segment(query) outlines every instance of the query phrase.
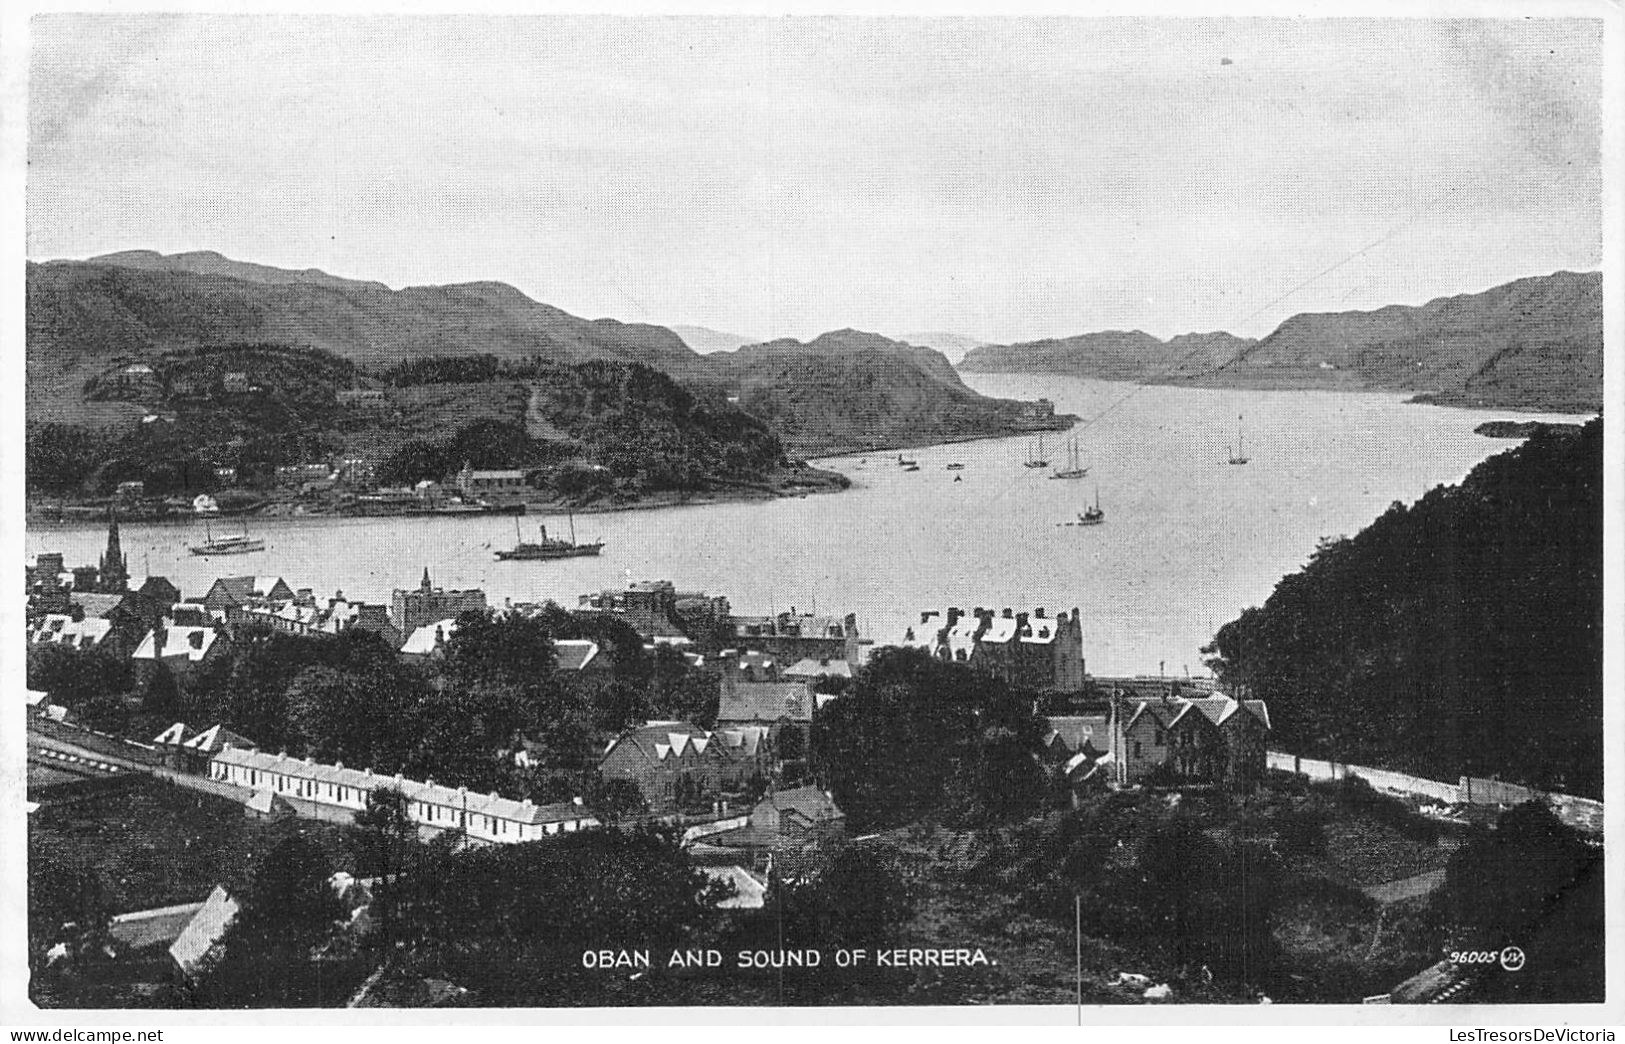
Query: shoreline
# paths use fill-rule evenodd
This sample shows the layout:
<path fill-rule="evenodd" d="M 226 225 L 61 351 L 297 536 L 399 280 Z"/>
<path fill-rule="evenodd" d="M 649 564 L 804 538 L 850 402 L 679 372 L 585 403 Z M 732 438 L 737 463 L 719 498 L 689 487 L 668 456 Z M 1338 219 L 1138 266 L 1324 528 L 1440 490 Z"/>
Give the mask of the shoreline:
<path fill-rule="evenodd" d="M 1209 391 L 1291 391 L 1386 394 L 1405 396 L 1405 404 L 1433 406 L 1485 412 L 1501 411 L 1525 414 L 1559 414 L 1569 416 L 1593 416 L 1601 412 L 1601 405 L 1569 402 L 1506 404 L 1469 399 L 1457 391 L 1442 392 L 1371 385 L 1359 380 L 1347 371 L 1287 370 L 1266 375 L 1255 372 L 1232 379 L 1192 378 L 1162 375 L 1139 378 L 1106 377 L 1093 374 L 1053 370 L 972 369 L 961 371 L 968 374 L 994 376 L 1063 377 L 1142 387 L 1167 387 Z"/>

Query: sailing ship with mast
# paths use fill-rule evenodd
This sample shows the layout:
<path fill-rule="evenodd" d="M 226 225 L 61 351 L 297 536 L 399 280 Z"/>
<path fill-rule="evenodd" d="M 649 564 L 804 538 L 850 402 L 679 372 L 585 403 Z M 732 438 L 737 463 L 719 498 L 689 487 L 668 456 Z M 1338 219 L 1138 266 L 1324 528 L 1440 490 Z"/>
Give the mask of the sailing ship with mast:
<path fill-rule="evenodd" d="M 498 560 L 546 560 L 599 555 L 604 545 L 603 541 L 580 544 L 576 543 L 572 510 L 569 514 L 570 539 L 566 540 L 548 537 L 545 524 L 540 525 L 540 542 L 527 542 L 518 538 L 514 549 L 494 551 Z M 520 537 L 518 523 L 516 518 L 516 538 Z"/>
<path fill-rule="evenodd" d="M 1238 416 L 1238 440 L 1228 459 L 1228 465 L 1244 465 L 1249 463 L 1250 459 L 1246 454 L 1242 426 L 1242 418 Z"/>
<path fill-rule="evenodd" d="M 1045 455 L 1043 440 L 1044 435 L 1040 434 L 1036 444 L 1036 451 L 1030 450 L 1029 459 L 1024 462 L 1024 466 L 1031 469 L 1035 469 L 1048 467 L 1050 463 Z"/>
<path fill-rule="evenodd" d="M 209 523 L 205 520 L 206 539 L 203 544 L 190 546 L 189 550 L 192 554 L 202 556 L 252 553 L 265 550 L 265 540 L 248 536 L 246 521 L 241 535 L 224 537 L 217 539 L 213 538 Z"/>
<path fill-rule="evenodd" d="M 1081 479 L 1088 474 L 1088 468 L 1081 466 L 1077 439 L 1075 437 L 1069 441 L 1068 450 L 1068 468 L 1055 470 L 1049 477 L 1053 479 Z"/>
<path fill-rule="evenodd" d="M 1089 526 L 1104 524 L 1105 516 L 1100 506 L 1098 484 L 1095 490 L 1095 502 L 1093 507 L 1087 507 L 1078 516 L 1078 524 Z"/>

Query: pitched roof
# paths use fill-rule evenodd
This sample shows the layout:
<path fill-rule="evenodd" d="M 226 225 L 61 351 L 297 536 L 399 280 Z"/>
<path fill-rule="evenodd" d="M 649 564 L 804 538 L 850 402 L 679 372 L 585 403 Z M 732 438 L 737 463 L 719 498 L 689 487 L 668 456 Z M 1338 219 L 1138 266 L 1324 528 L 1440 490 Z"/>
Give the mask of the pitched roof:
<path fill-rule="evenodd" d="M 185 738 L 185 726 L 183 722 L 175 722 L 150 741 L 155 745 L 180 745 Z"/>
<path fill-rule="evenodd" d="M 718 721 L 770 722 L 785 718 L 799 722 L 811 721 L 814 704 L 809 686 L 805 681 L 753 682 L 741 680 L 731 686 L 724 685 L 720 696 Z"/>
<path fill-rule="evenodd" d="M 269 814 L 280 811 L 292 811 L 291 805 L 274 791 L 261 789 L 254 792 L 246 803 L 248 809 L 264 814 Z"/>
<path fill-rule="evenodd" d="M 84 620 L 76 621 L 66 614 L 47 614 L 31 632 L 30 639 L 33 644 L 53 644 L 83 648 L 91 647 L 102 643 L 112 631 L 112 623 L 109 619 L 87 616 Z"/>
<path fill-rule="evenodd" d="M 845 677 L 850 678 L 852 674 L 852 665 L 844 659 L 821 659 L 809 657 L 799 661 L 782 672 L 784 678 L 802 678 L 813 679 L 826 676 Z"/>
<path fill-rule="evenodd" d="M 616 738 L 606 747 L 603 757 L 607 759 L 617 750 L 637 752 L 650 761 L 658 763 L 688 755 L 695 756 L 711 755 L 724 758 L 755 758 L 767 731 L 765 727 L 750 726 L 723 729 L 713 733 L 687 722 L 673 721 L 651 721 L 641 727 L 629 730 Z"/>
<path fill-rule="evenodd" d="M 448 640 L 456 633 L 457 627 L 455 618 L 449 618 L 420 626 L 406 639 L 399 651 L 406 655 L 431 655 L 437 647 L 436 637 L 438 631 L 441 638 Z"/>
<path fill-rule="evenodd" d="M 553 643 L 557 660 L 557 670 L 578 671 L 586 669 L 589 663 L 593 663 L 600 651 L 596 643 L 589 640 L 558 640 Z"/>
<path fill-rule="evenodd" d="M 39 707 L 49 704 L 49 694 L 43 691 L 30 689 L 25 689 L 25 699 L 28 706 L 33 707 Z"/>
<path fill-rule="evenodd" d="M 483 794 L 437 784 L 314 762 L 281 754 L 276 755 L 226 746 L 213 756 L 216 762 L 318 782 L 329 782 L 363 791 L 387 787 L 398 790 L 409 800 L 454 809 L 466 809 L 470 814 L 485 815 L 527 825 L 591 819 L 590 813 L 572 803 L 538 805 L 528 800 L 519 801 L 492 794 Z"/>
<path fill-rule="evenodd" d="M 183 972 L 191 973 L 221 939 L 239 911 L 239 904 L 228 894 L 223 886 L 217 885 L 203 905 L 192 918 L 169 948 L 169 953 Z"/>
<path fill-rule="evenodd" d="M 175 626 L 168 621 L 162 631 L 162 645 L 160 649 L 157 631 L 148 631 L 132 655 L 132 659 L 165 659 L 183 656 L 193 662 L 201 661 L 219 637 L 213 627 L 195 627 Z M 194 645 L 193 634 L 198 636 Z"/>
<path fill-rule="evenodd" d="M 1086 715 L 1082 716 L 1053 716 L 1049 718 L 1050 731 L 1044 738 L 1045 747 L 1052 747 L 1058 742 L 1063 744 L 1066 751 L 1076 753 L 1087 742 L 1097 751 L 1104 751 L 1109 746 L 1109 717 L 1105 715 Z"/>
<path fill-rule="evenodd" d="M 82 609 L 86 618 L 103 618 L 124 600 L 125 595 L 108 593 L 75 591 L 69 593 L 70 602 Z"/>
<path fill-rule="evenodd" d="M 788 790 L 776 791 L 765 796 L 761 803 L 776 808 L 781 814 L 792 813 L 813 823 L 845 818 L 829 794 L 813 786 L 803 786 Z"/>
<path fill-rule="evenodd" d="M 183 742 L 185 747 L 202 752 L 213 754 L 228 746 L 244 749 L 252 749 L 257 746 L 254 742 L 225 728 L 219 723 Z"/>

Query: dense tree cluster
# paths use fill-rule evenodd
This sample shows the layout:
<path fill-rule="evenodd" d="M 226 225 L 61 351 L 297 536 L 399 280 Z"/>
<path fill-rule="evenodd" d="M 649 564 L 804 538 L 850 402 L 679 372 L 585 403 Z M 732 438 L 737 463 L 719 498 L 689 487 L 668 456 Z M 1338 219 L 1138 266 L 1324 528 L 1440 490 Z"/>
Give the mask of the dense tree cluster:
<path fill-rule="evenodd" d="M 1499 952 L 1510 945 L 1524 952 L 1525 965 L 1516 972 L 1503 971 L 1498 964 L 1487 969 L 1475 1000 L 1516 1003 L 1599 1002 L 1604 998 L 1605 952 L 1604 849 L 1587 844 L 1540 803 L 1531 802 L 1503 813 L 1494 831 L 1477 830 L 1450 860 L 1443 897 L 1453 929 L 1452 949 Z"/>
<path fill-rule="evenodd" d="M 1269 701 L 1276 745 L 1300 754 L 1391 767 L 1425 776 L 1492 775 L 1599 797 L 1602 783 L 1602 427 L 1595 419 L 1577 435 L 1542 434 L 1477 466 L 1459 486 L 1436 488 L 1411 508 L 1397 503 L 1354 538 L 1324 542 L 1303 570 L 1282 580 L 1267 602 L 1221 627 L 1208 653 L 1225 686 Z"/>
<path fill-rule="evenodd" d="M 356 960 L 337 959 L 328 947 L 339 938 L 348 913 L 329 881 L 334 869 L 320 846 L 301 833 L 290 832 L 262 857 L 247 888 L 235 889 L 232 897 L 240 906 L 216 949 L 202 963 L 195 980 L 180 998 L 186 1007 L 281 1008 L 335 1006 L 342 1003 L 364 973 Z"/>
<path fill-rule="evenodd" d="M 928 816 L 942 816 L 957 822 L 991 822 L 1027 816 L 1040 807 L 1045 793 L 1045 776 L 1037 758 L 1041 722 L 1033 713 L 1031 700 L 1015 695 L 1000 682 L 962 666 L 937 660 L 918 650 L 890 648 L 877 650 L 844 697 L 829 704 L 813 721 L 814 773 L 827 784 L 856 830 L 897 825 Z"/>
<path fill-rule="evenodd" d="M 489 467 L 527 467 L 537 469 L 538 479 L 559 495 L 582 500 L 665 491 L 693 492 L 726 482 L 755 481 L 785 463 L 780 441 L 765 424 L 709 393 L 699 396 L 665 374 L 644 365 L 602 361 L 565 366 L 538 361 L 504 362 L 488 357 L 414 360 L 390 370 L 389 379 L 398 384 L 506 380 L 529 382 L 538 398 L 530 404 L 571 441 L 562 443 L 532 438 L 518 422 L 488 422 L 466 427 L 448 439 L 409 441 L 382 463 L 381 477 L 390 482 L 442 477 L 466 463 Z"/>

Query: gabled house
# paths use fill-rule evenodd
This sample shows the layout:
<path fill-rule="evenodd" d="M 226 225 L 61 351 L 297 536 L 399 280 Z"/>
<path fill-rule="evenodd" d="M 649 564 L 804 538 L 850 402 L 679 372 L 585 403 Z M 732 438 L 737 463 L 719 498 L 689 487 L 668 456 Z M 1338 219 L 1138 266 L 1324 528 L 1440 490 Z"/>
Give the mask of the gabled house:
<path fill-rule="evenodd" d="M 845 817 L 828 793 L 812 785 L 769 792 L 756 803 L 744 827 L 712 835 L 706 838 L 708 845 L 745 852 L 750 866 L 759 870 L 772 870 L 782 877 L 799 880 L 814 875 L 826 867 L 845 840 Z"/>
<path fill-rule="evenodd" d="M 207 610 L 218 618 L 223 618 L 230 609 L 242 607 L 259 602 L 279 602 L 292 601 L 297 593 L 279 577 L 247 576 L 218 578 L 202 599 L 202 603 Z"/>
<path fill-rule="evenodd" d="M 194 668 L 219 654 L 227 644 L 214 626 L 184 625 L 171 618 L 166 618 L 162 623 L 144 636 L 132 655 L 138 673 L 149 671 L 157 664 L 167 665 L 178 680 Z"/>
<path fill-rule="evenodd" d="M 1261 700 L 1239 701 L 1222 693 L 1196 697 L 1166 696 L 1158 699 L 1112 698 L 1112 777 L 1118 784 L 1133 784 L 1155 774 L 1165 780 L 1246 786 L 1262 776 L 1265 766 L 1265 746 L 1270 727 L 1267 705 Z"/>
<path fill-rule="evenodd" d="M 627 731 L 610 743 L 599 763 L 599 773 L 605 780 L 622 779 L 635 784 L 653 813 L 665 814 L 710 804 L 724 796 L 742 792 L 756 780 L 767 780 L 772 766 L 771 747 L 765 727 L 742 727 L 709 732 L 687 722 L 658 721 Z"/>

